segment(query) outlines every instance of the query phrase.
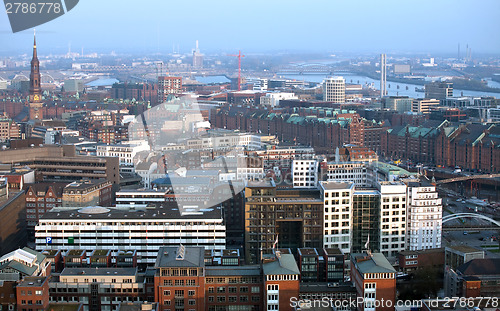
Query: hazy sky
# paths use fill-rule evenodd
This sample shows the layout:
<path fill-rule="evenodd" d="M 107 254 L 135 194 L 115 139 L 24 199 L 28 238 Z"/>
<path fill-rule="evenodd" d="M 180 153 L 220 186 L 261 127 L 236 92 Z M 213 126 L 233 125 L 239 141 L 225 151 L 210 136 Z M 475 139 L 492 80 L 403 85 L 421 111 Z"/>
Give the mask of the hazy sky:
<path fill-rule="evenodd" d="M 248 53 L 277 51 L 338 52 L 435 52 L 456 54 L 459 42 L 463 54 L 467 43 L 474 53 L 500 53 L 500 0 L 421 0 L 417 1 L 351 0 L 347 1 L 321 0 L 300 1 L 262 0 L 245 1 L 225 0 L 220 1 L 172 0 L 153 1 L 149 0 L 81 0 L 75 8 L 61 17 L 38 27 L 39 49 L 45 53 L 67 51 L 70 42 L 73 51 L 94 52 L 142 52 L 153 53 L 159 51 L 163 53 L 171 52 L 174 44 L 179 46 L 181 52 L 189 52 L 194 46 L 195 40 L 199 40 L 202 52 L 229 51 L 243 50 Z M 12 34 L 6 13 L 4 9 L 0 13 L 0 54 L 30 52 L 32 30 Z"/>

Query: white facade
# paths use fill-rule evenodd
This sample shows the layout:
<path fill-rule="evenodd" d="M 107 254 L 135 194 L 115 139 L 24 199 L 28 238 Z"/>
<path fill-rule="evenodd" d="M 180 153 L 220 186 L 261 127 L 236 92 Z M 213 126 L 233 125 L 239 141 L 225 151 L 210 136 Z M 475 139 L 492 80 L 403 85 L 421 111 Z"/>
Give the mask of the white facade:
<path fill-rule="evenodd" d="M 257 150 L 261 149 L 262 145 L 260 136 L 256 135 L 248 134 L 240 134 L 235 133 L 231 134 L 226 134 L 203 137 L 186 140 L 186 144 L 185 149 L 207 149 L 212 148 L 216 150 L 225 149 L 233 149 L 236 147 L 245 147 L 250 150 Z"/>
<path fill-rule="evenodd" d="M 90 251 L 97 249 L 108 249 L 114 252 L 123 249 L 137 249 L 138 263 L 154 264 L 160 247 L 165 246 L 177 247 L 180 243 L 186 246 L 202 246 L 208 249 L 225 249 L 226 228 L 219 207 L 208 212 L 194 212 L 180 215 L 166 208 L 157 207 L 156 209 L 132 210 L 111 209 L 99 207 L 89 207 L 78 210 L 74 209 L 53 209 L 45 214 L 35 229 L 36 245 L 37 250 L 61 249 L 59 250 L 79 249 Z M 69 238 L 73 238 L 71 244 Z"/>
<path fill-rule="evenodd" d="M 119 163 L 120 167 L 133 167 L 134 164 L 133 159 L 137 153 L 143 151 L 150 150 L 147 140 L 139 140 L 137 141 L 133 141 L 125 142 L 120 144 L 108 145 L 98 145 L 96 153 L 98 157 L 119 157 Z"/>
<path fill-rule="evenodd" d="M 261 166 L 261 168 L 238 167 L 237 167 L 237 170 L 236 179 L 241 180 L 258 180 L 263 178 L 264 176 L 264 170 Z M 220 175 L 220 180 L 222 180 L 221 177 Z"/>
<path fill-rule="evenodd" d="M 380 247 L 380 252 L 387 257 L 395 257 L 397 253 L 406 249 L 406 242 L 407 204 L 406 200 L 407 186 L 401 182 L 392 182 L 384 181 L 377 184 L 381 196 L 380 200 L 381 204 L 380 215 L 380 228 L 381 232 Z"/>
<path fill-rule="evenodd" d="M 272 93 L 268 93 L 260 98 L 260 104 L 263 105 L 267 105 L 273 107 L 279 106 L 279 104 L 280 100 L 284 100 L 297 99 L 299 98 L 293 93 L 287 92 L 274 92 Z"/>
<path fill-rule="evenodd" d="M 323 81 L 323 100 L 326 101 L 336 103 L 345 103 L 345 81 L 343 77 L 331 77 L 333 78 L 328 78 Z"/>
<path fill-rule="evenodd" d="M 354 183 L 326 182 L 320 182 L 320 188 L 324 202 L 324 220 L 323 225 L 324 235 L 324 239 L 323 243 L 325 248 L 337 247 L 344 253 L 350 253 L 351 249 L 352 231 L 352 199 L 355 188 Z"/>
<path fill-rule="evenodd" d="M 408 194 L 407 198 L 408 204 L 408 227 L 407 236 L 408 250 L 420 250 L 424 249 L 437 248 L 441 247 L 442 229 L 442 199 L 439 198 L 435 186 L 412 186 L 411 181 L 408 185 Z"/>
<path fill-rule="evenodd" d="M 340 163 L 330 162 L 327 164 L 327 168 L 326 177 L 327 181 L 348 182 L 352 182 L 358 187 L 372 187 L 374 183 L 375 179 L 374 174 L 370 166 L 363 163 L 355 162 L 348 162 Z"/>
<path fill-rule="evenodd" d="M 293 188 L 317 188 L 318 180 L 318 166 L 319 164 L 317 160 L 293 160 L 292 164 Z"/>

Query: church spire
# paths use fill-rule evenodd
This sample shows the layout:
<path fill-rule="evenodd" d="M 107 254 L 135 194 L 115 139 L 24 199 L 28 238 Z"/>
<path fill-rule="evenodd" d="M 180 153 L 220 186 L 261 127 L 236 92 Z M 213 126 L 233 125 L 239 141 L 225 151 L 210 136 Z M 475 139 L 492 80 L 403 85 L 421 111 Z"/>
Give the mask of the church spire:
<path fill-rule="evenodd" d="M 33 59 L 37 58 L 37 54 L 36 39 L 36 32 L 34 29 L 34 36 L 33 51 Z"/>
<path fill-rule="evenodd" d="M 39 100 L 41 93 L 41 83 L 40 85 L 41 80 L 39 68 L 39 61 L 37 57 L 36 39 L 36 35 L 34 34 L 33 56 L 31 62 L 30 84 L 30 95 L 34 96 L 35 95 L 40 95 L 37 97 Z"/>

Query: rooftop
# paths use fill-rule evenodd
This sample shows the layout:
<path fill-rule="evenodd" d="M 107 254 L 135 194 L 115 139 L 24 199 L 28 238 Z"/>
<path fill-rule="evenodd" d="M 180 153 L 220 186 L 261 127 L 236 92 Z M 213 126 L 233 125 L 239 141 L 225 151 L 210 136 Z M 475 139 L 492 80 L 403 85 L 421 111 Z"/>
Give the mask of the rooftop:
<path fill-rule="evenodd" d="M 126 276 L 135 276 L 137 272 L 136 268 L 65 268 L 60 275 L 63 276 L 75 276 L 80 275 L 101 276 L 109 275 Z"/>
<path fill-rule="evenodd" d="M 296 274 L 300 274 L 299 270 L 294 257 L 292 254 L 281 254 L 276 261 L 268 262 L 263 264 L 263 271 L 265 275 L 283 275 Z"/>
<path fill-rule="evenodd" d="M 140 209 L 136 207 L 135 209 L 123 209 L 95 207 L 79 209 L 70 207 L 54 208 L 44 214 L 41 220 L 68 220 L 77 221 L 79 220 L 86 221 L 91 218 L 101 220 L 132 219 L 136 220 L 144 219 L 148 220 L 155 219 L 198 219 L 202 220 L 211 219 L 222 219 L 222 211 L 219 206 L 208 208 L 201 208 L 202 202 L 182 202 L 180 207 L 177 202 L 168 201 L 155 204 L 151 204 L 146 208 Z"/>
<path fill-rule="evenodd" d="M 18 286 L 23 287 L 40 287 L 45 282 L 46 278 L 47 277 L 25 277 L 18 285 Z"/>
<path fill-rule="evenodd" d="M 370 256 L 365 253 L 355 253 L 351 255 L 354 260 L 358 270 L 361 274 L 370 273 L 395 273 L 396 271 L 389 262 L 383 254 L 379 253 L 374 253 Z"/>
<path fill-rule="evenodd" d="M 490 258 L 486 259 L 474 259 L 463 264 L 457 268 L 457 271 L 467 276 L 489 275 L 493 275 L 500 276 L 500 258 Z"/>
<path fill-rule="evenodd" d="M 206 277 L 215 276 L 261 276 L 261 270 L 260 265 L 247 265 L 243 266 L 206 266 Z"/>
<path fill-rule="evenodd" d="M 353 183 L 339 182 L 334 181 L 330 181 L 328 182 L 321 182 L 321 187 L 325 190 L 335 190 L 350 189 L 352 188 L 354 184 Z"/>
<path fill-rule="evenodd" d="M 193 267 L 191 268 L 203 267 L 205 266 L 204 259 L 204 247 L 184 247 L 182 245 L 176 248 L 174 247 L 161 247 L 158 252 L 158 256 L 155 264 L 155 268 L 168 267 Z"/>
<path fill-rule="evenodd" d="M 485 252 L 482 250 L 478 249 L 471 246 L 465 245 L 454 245 L 450 246 L 447 246 L 446 248 L 447 250 L 456 251 L 462 253 L 470 253 Z"/>

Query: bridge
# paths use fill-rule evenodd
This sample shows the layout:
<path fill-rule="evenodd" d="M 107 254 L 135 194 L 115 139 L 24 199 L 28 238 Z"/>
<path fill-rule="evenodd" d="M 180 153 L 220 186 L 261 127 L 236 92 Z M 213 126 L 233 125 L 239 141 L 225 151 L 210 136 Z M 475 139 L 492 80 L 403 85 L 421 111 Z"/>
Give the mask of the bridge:
<path fill-rule="evenodd" d="M 481 174 L 483 175 L 478 175 L 464 176 L 456 177 L 440 180 L 436 182 L 437 185 L 440 184 L 450 183 L 462 181 L 480 179 L 485 179 L 500 178 L 500 174 Z"/>
<path fill-rule="evenodd" d="M 449 221 L 464 218 L 475 218 L 485 220 L 491 222 L 495 226 L 449 226 L 443 227 L 443 230 L 450 231 L 454 231 L 481 230 L 485 231 L 486 230 L 500 230 L 500 221 L 495 220 L 487 216 L 479 214 L 471 213 L 457 213 L 455 214 L 451 214 L 443 217 L 442 222 L 443 224 Z"/>
<path fill-rule="evenodd" d="M 281 74 L 344 74 L 350 72 L 347 70 L 338 68 L 331 64 L 312 63 L 308 64 L 293 64 L 285 65 L 277 67 L 273 70 Z"/>

